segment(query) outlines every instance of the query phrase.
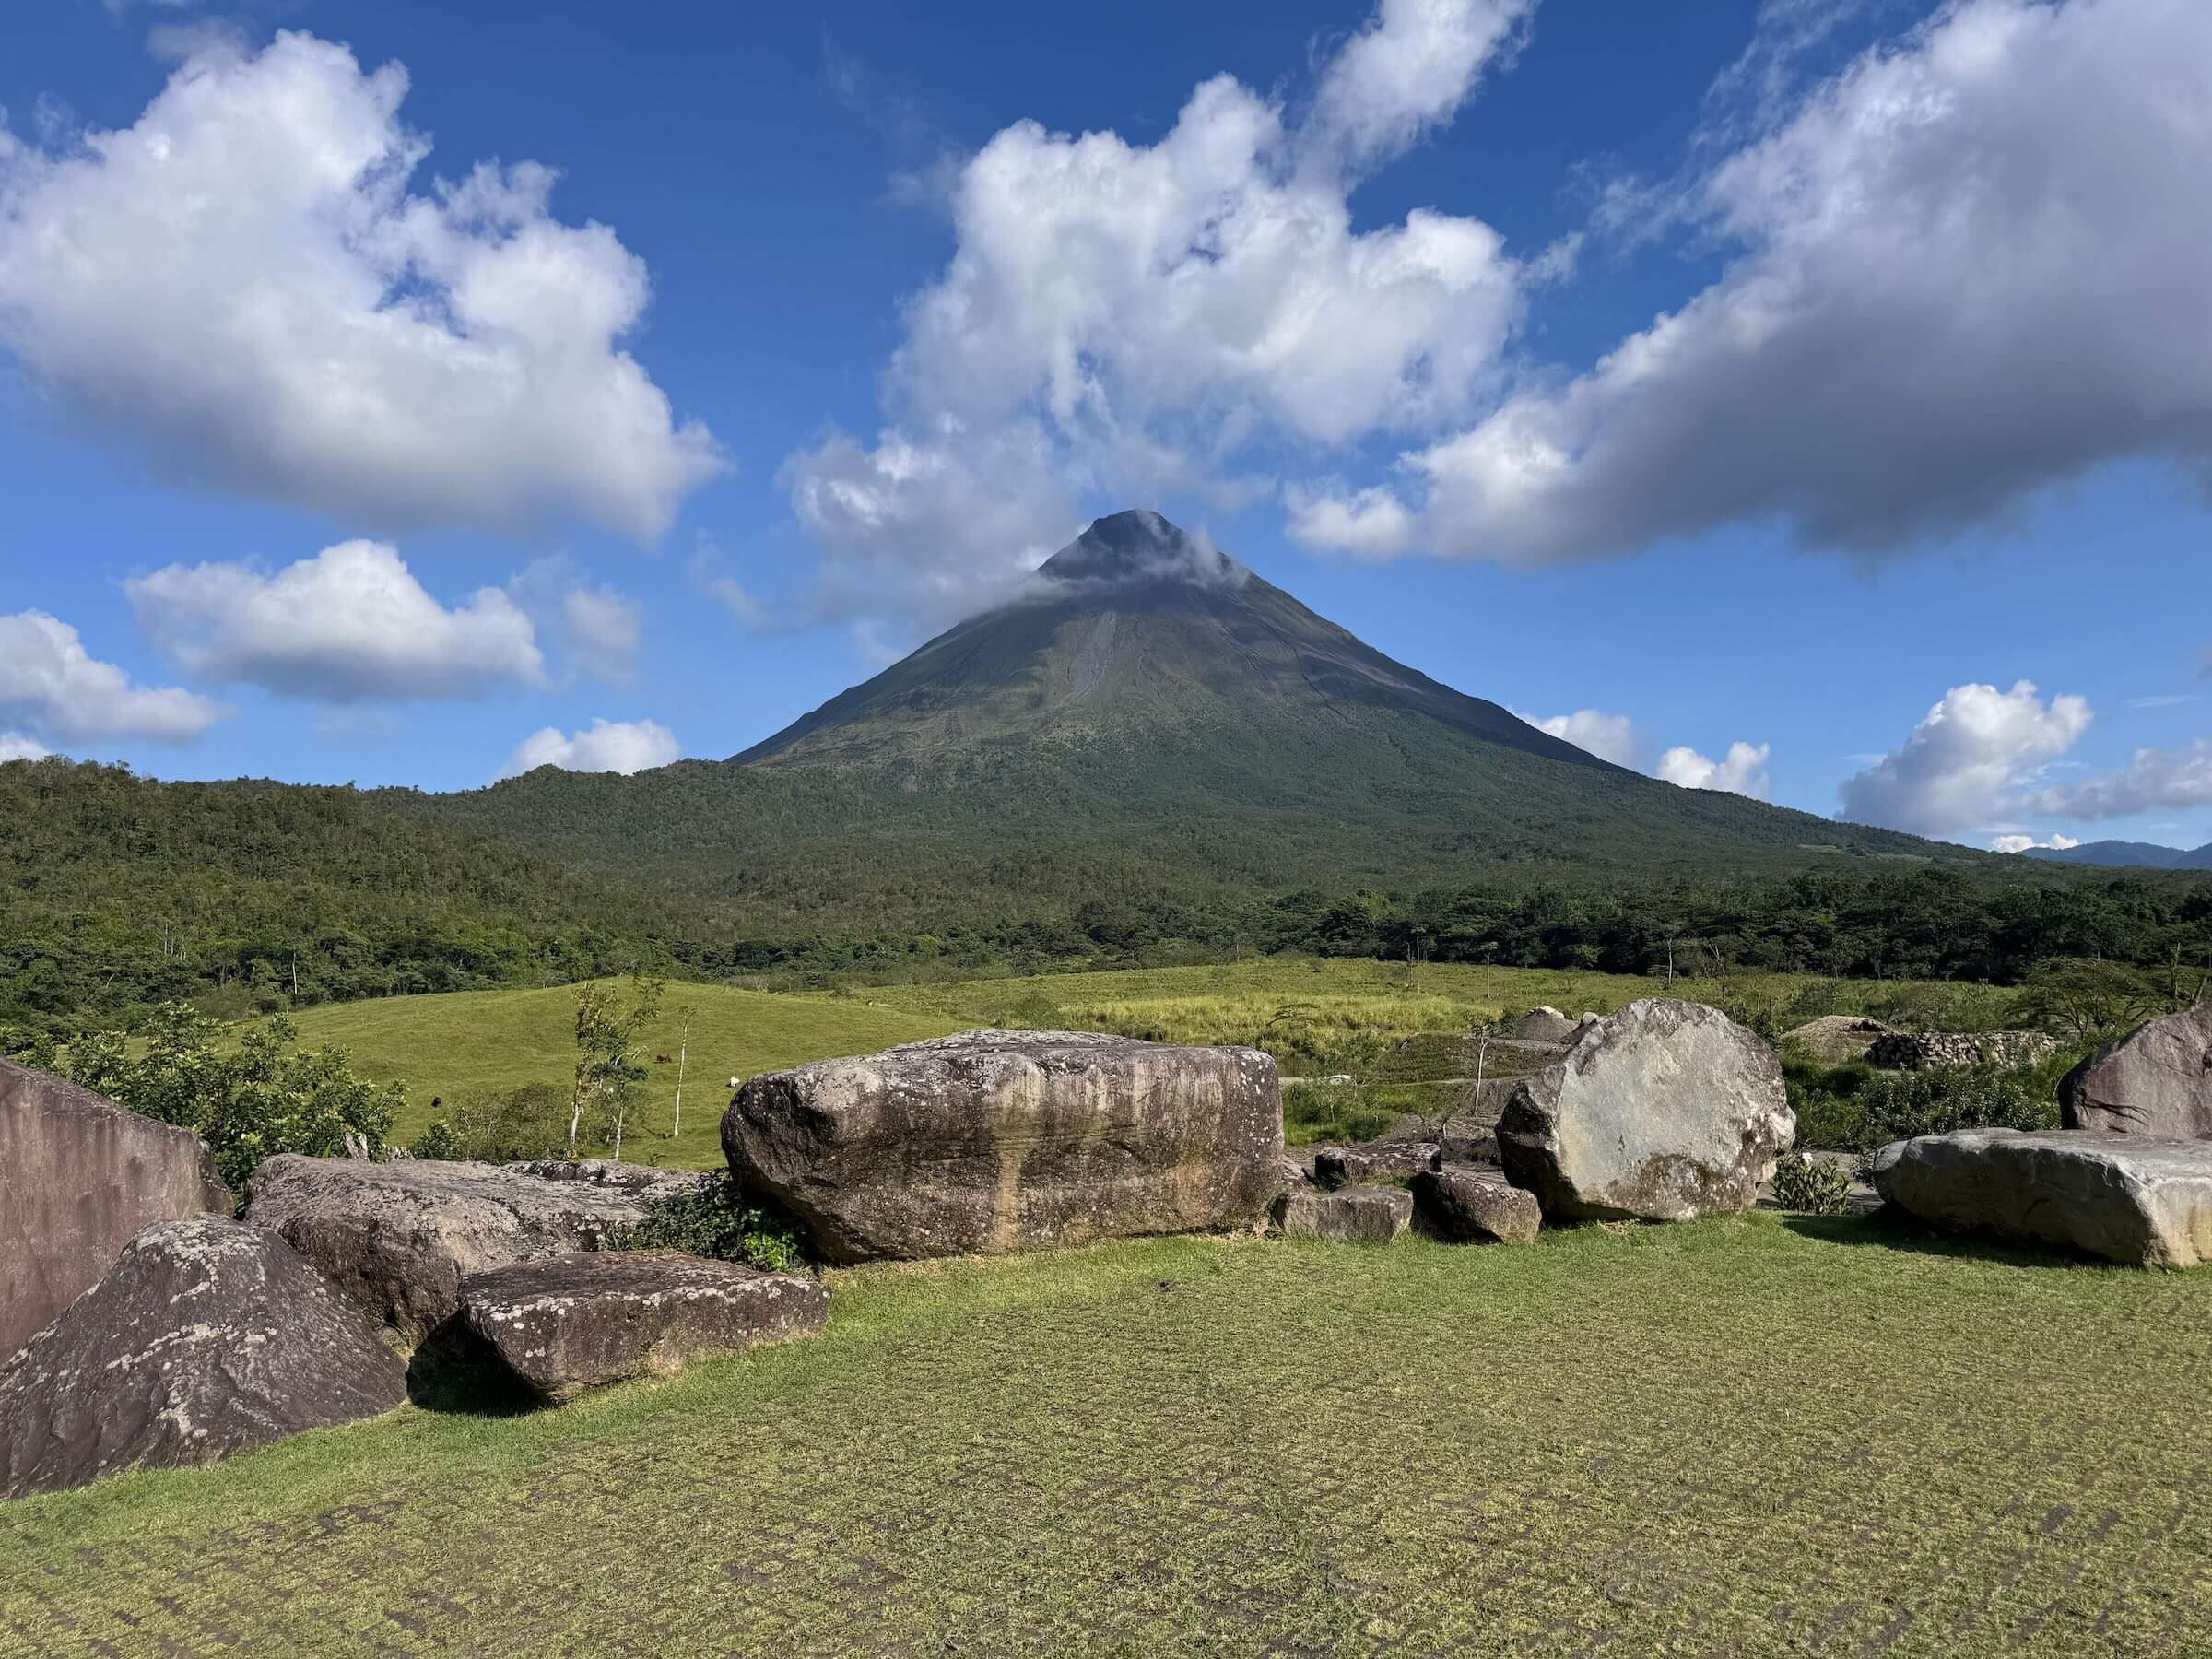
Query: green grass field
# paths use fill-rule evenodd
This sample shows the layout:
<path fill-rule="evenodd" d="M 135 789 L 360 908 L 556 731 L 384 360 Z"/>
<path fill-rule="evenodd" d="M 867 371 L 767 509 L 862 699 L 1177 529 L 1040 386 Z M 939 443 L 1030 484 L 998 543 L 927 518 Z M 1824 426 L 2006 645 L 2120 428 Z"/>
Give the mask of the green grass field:
<path fill-rule="evenodd" d="M 683 1167 L 706 1167 L 722 1162 L 717 1126 L 730 1094 L 728 1078 L 938 1035 L 958 1028 L 945 1018 L 852 998 L 781 995 L 717 986 L 671 983 L 659 1021 L 645 1033 L 645 1053 L 678 1053 L 680 1009 L 692 1009 L 681 1136 L 670 1139 L 677 1066 L 653 1065 L 643 1121 L 626 1129 L 625 1159 Z M 405 1083 L 409 1102 L 395 1135 L 404 1143 L 431 1120 L 433 1098 L 453 1106 L 534 1081 L 566 1085 L 576 1062 L 572 1036 L 576 990 L 566 986 L 537 990 L 483 992 L 371 1000 L 302 1010 L 293 1017 L 306 1046 L 343 1045 L 363 1077 Z"/>
<path fill-rule="evenodd" d="M 1416 978 L 1402 962 L 1281 957 L 1219 965 L 1040 976 L 839 993 L 792 994 L 674 982 L 643 1046 L 648 1055 L 677 1054 L 679 1009 L 692 1009 L 682 1135 L 670 1138 L 677 1067 L 654 1065 L 642 1118 L 626 1129 L 625 1158 L 666 1165 L 710 1168 L 722 1160 L 716 1131 L 731 1077 L 985 1025 L 1102 1030 L 1169 1041 L 1254 1044 L 1277 1055 L 1289 1076 L 1354 1069 L 1379 1081 L 1404 1086 L 1464 1071 L 1463 1057 L 1447 1040 L 1477 1018 L 1547 1004 L 1571 1012 L 1610 1011 L 1641 995 L 1673 994 L 1713 1003 L 1744 1018 L 1759 1012 L 1791 1021 L 1826 1012 L 1925 1013 L 1959 1030 L 2002 1022 L 2009 994 L 1976 987 L 1818 981 L 1774 974 L 1664 981 L 1593 972 L 1426 964 Z M 573 986 L 369 1000 L 307 1009 L 293 1016 L 306 1045 L 343 1045 L 365 1077 L 403 1081 L 409 1101 L 395 1134 L 404 1144 L 431 1121 L 434 1098 L 446 1109 L 532 1081 L 565 1085 L 572 1068 Z M 1513 1069 L 1501 1053 L 1491 1075 Z"/>
<path fill-rule="evenodd" d="M 2212 1424 L 2199 1385 L 2212 1357 L 2212 1275 L 2156 1275 L 1943 1243 L 1862 1221 L 1756 1217 L 1745 1221 L 1559 1232 L 1519 1250 L 1168 1239 L 1023 1258 L 833 1274 L 833 1322 L 821 1336 L 520 1418 L 401 1413 L 200 1470 L 138 1475 L 0 1508 L 0 1653 L 53 1656 L 156 1653 L 1888 1654 L 2198 1655 L 2212 1651 Z"/>

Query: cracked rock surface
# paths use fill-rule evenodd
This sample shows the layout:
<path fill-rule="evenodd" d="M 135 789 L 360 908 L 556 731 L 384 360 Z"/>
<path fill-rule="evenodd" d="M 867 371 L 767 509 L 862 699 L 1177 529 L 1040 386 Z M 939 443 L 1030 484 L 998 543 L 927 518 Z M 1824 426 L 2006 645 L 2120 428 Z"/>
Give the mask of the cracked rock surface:
<path fill-rule="evenodd" d="M 129 1241 L 105 1277 L 29 1343 L 0 1376 L 0 1492 L 9 1497 L 79 1485 L 126 1467 L 197 1465 L 301 1432 L 379 1415 L 406 1402 L 405 1368 L 299 1255 L 271 1231 L 225 1218 L 207 1217 L 149 1226 Z"/>

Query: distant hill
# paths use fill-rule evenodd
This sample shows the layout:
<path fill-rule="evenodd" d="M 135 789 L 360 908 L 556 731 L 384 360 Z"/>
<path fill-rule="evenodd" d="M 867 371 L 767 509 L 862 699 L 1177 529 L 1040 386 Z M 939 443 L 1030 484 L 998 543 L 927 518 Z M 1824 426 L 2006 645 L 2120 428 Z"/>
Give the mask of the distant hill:
<path fill-rule="evenodd" d="M 1789 811 L 1734 794 L 1683 790 L 1610 764 L 1386 656 L 1155 513 L 1133 511 L 1102 519 L 1044 565 L 1016 600 L 952 629 L 726 763 L 687 762 L 627 778 L 539 771 L 461 795 L 391 794 L 392 809 L 646 880 L 704 903 L 738 902 L 763 924 L 899 923 L 1115 899 L 1468 881 L 1619 880 L 1935 864 L 2018 876 L 2020 866 L 1948 844 Z M 1471 618 L 1476 633 L 1503 619 Z"/>
<path fill-rule="evenodd" d="M 2045 863 L 2124 868 L 2151 868 L 2171 870 L 2212 870 L 2212 842 L 2192 851 L 2159 844 L 2107 840 L 2064 849 L 2029 848 L 2021 855 Z"/>

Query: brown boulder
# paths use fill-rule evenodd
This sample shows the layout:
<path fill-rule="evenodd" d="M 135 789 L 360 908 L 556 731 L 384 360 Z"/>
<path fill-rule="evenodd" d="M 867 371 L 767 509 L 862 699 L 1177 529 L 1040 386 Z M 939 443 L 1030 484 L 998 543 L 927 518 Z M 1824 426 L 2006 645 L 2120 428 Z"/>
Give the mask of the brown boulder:
<path fill-rule="evenodd" d="M 1757 1036 L 1709 1006 L 1645 998 L 1594 1024 L 1559 1062 L 1518 1084 L 1496 1129 L 1502 1166 L 1512 1183 L 1535 1192 L 1547 1218 L 1558 1219 L 1685 1219 L 1707 1213 L 1747 1211 L 1795 1133 L 1778 1060 Z"/>
<path fill-rule="evenodd" d="M 0 1494 L 12 1497 L 81 1484 L 127 1467 L 197 1465 L 301 1432 L 381 1414 L 406 1402 L 405 1368 L 300 1257 L 273 1233 L 224 1218 L 156 1223 L 129 1241 L 105 1277 L 27 1346 L 0 1377 Z"/>
<path fill-rule="evenodd" d="M 1406 1231 L 1412 1218 L 1414 1199 L 1406 1188 L 1394 1186 L 1350 1186 L 1329 1191 L 1309 1188 L 1291 1191 L 1276 1203 L 1274 1217 L 1277 1227 L 1284 1233 L 1347 1241 L 1382 1243 L 1394 1241 Z"/>
<path fill-rule="evenodd" d="M 2065 1127 L 2181 1138 L 2212 1139 L 2212 1003 L 2152 1020 L 2079 1064 L 2058 1085 Z"/>
<path fill-rule="evenodd" d="M 409 1352 L 458 1311 L 463 1279 L 523 1261 L 602 1247 L 612 1230 L 642 1219 L 655 1201 L 691 1189 L 709 1178 L 702 1173 L 646 1171 L 629 1165 L 560 1166 L 560 1174 L 537 1173 L 536 1167 L 419 1159 L 387 1163 L 286 1154 L 264 1161 L 249 1182 L 245 1219 L 277 1231 L 366 1315 L 389 1329 L 394 1347 Z"/>
<path fill-rule="evenodd" d="M 1426 1233 L 1447 1243 L 1530 1242 L 1539 1235 L 1542 1211 L 1534 1194 L 1509 1183 L 1500 1172 L 1473 1169 L 1449 1168 L 1416 1175 L 1411 1184 L 1416 1218 Z"/>
<path fill-rule="evenodd" d="M 1256 1225 L 1285 1184 L 1279 1078 L 1274 1060 L 1256 1050 L 1167 1046 L 1093 1033 L 982 1030 L 756 1077 L 742 1088 L 722 1120 L 722 1139 L 732 1173 L 746 1193 L 785 1208 L 804 1222 L 821 1254 L 839 1262 L 1004 1253 L 1125 1237 Z"/>
<path fill-rule="evenodd" d="M 675 1372 L 688 1364 L 809 1334 L 826 1324 L 830 1295 L 819 1282 L 806 1275 L 771 1273 L 676 1252 L 639 1251 L 571 1253 L 522 1263 L 465 1279 L 460 1288 L 461 1323 L 478 1347 L 541 1400 L 557 1405 L 589 1388 L 644 1374 Z"/>
<path fill-rule="evenodd" d="M 218 1177 L 204 1142 L 191 1131 L 147 1119 L 58 1077 L 0 1061 L 0 1363 L 99 1280 L 131 1238 L 154 1222 L 232 1210 L 232 1196 Z"/>

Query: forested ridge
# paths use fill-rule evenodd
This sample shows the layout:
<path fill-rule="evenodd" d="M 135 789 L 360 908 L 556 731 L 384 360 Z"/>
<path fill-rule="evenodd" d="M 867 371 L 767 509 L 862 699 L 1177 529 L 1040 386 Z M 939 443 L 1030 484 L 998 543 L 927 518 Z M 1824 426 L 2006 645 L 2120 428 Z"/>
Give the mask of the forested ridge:
<path fill-rule="evenodd" d="M 1338 882 L 1280 878 L 1312 872 L 1320 834 L 1270 882 L 1263 842 L 1236 826 L 1194 825 L 1166 852 L 1098 841 L 1053 847 L 1039 830 L 944 839 L 826 835 L 825 822 L 865 805 L 850 778 L 771 782 L 755 830 L 767 844 L 754 861 L 707 852 L 688 870 L 669 841 L 640 846 L 629 868 L 579 869 L 563 857 L 473 831 L 469 813 L 424 812 L 425 796 L 395 812 L 394 793 L 253 782 L 165 784 L 115 768 L 53 760 L 0 765 L 0 1020 L 60 1028 L 114 1019 L 174 997 L 228 1015 L 383 994 L 556 982 L 644 965 L 694 979 L 764 974 L 806 983 L 1207 959 L 1281 950 L 1644 972 L 1777 970 L 1840 976 L 2017 981 L 2053 958 L 2212 965 L 2212 880 L 2194 875 L 1841 857 L 1789 875 L 1632 874 L 1618 867 L 1485 864 L 1479 878 L 1376 884 L 1349 858 Z M 580 839 L 601 845 L 589 817 L 628 780 L 603 778 L 587 790 L 545 789 Z M 727 848 L 727 821 L 698 832 Z"/>

